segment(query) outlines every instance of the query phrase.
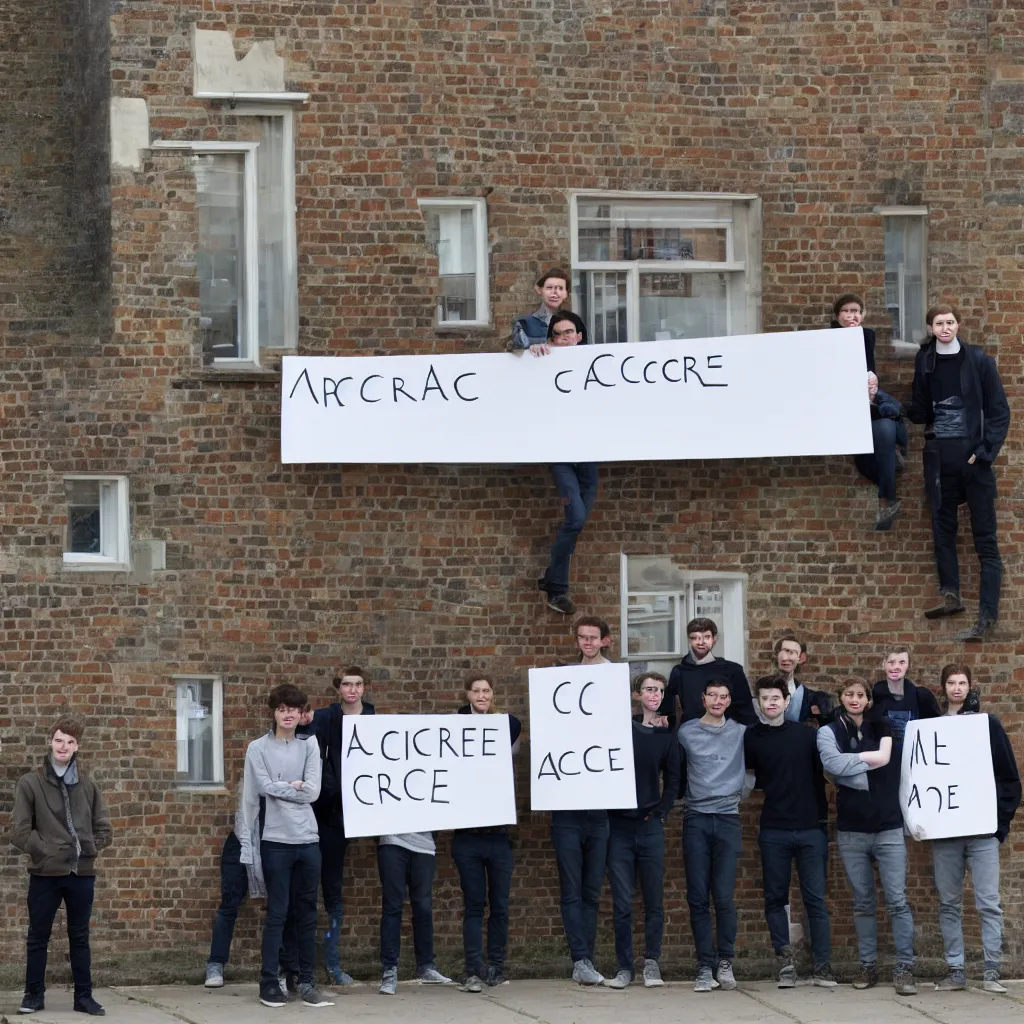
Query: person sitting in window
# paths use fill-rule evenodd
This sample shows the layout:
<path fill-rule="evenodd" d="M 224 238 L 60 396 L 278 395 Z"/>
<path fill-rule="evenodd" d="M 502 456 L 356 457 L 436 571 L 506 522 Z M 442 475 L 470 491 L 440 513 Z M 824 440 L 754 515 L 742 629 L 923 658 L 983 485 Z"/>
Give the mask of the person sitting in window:
<path fill-rule="evenodd" d="M 900 444 L 906 447 L 907 433 L 903 421 L 904 410 L 900 402 L 880 389 L 877 376 L 868 372 L 868 391 L 872 428 L 873 451 L 854 456 L 855 467 L 865 477 L 877 485 L 878 505 L 874 529 L 878 531 L 889 531 L 900 512 L 901 502 L 896 493 L 896 472 L 904 466 L 904 458 L 899 449 Z"/>

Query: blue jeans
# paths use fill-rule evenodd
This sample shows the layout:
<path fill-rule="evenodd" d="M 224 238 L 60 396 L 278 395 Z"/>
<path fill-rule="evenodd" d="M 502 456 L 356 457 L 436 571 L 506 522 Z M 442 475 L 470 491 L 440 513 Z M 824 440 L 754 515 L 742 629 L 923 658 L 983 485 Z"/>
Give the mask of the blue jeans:
<path fill-rule="evenodd" d="M 396 845 L 378 845 L 377 856 L 382 895 L 380 935 L 380 953 L 382 969 L 397 968 L 400 954 L 402 915 L 407 888 L 411 907 L 415 961 L 418 972 L 434 965 L 434 941 L 432 911 L 432 886 L 435 870 L 435 856 L 431 854 L 417 853 Z"/>
<path fill-rule="evenodd" d="M 543 587 L 551 597 L 568 593 L 570 561 L 575 549 L 578 537 L 585 525 L 596 499 L 598 486 L 598 466 L 595 462 L 574 464 L 551 464 L 550 470 L 564 509 L 564 521 L 557 534 L 551 551 L 549 564 L 545 574 Z"/>
<path fill-rule="evenodd" d="M 596 939 L 598 909 L 606 867 L 609 832 L 607 811 L 591 810 L 587 811 L 556 811 L 552 813 L 551 837 L 555 852 L 559 875 L 561 916 L 572 960 L 593 959 Z"/>
<path fill-rule="evenodd" d="M 513 855 L 507 832 L 503 830 L 491 832 L 455 831 L 452 840 L 452 856 L 458 869 L 464 901 L 463 934 L 466 975 L 482 976 L 484 971 L 483 918 L 485 906 L 489 905 L 487 932 L 487 963 L 500 969 L 504 966 L 508 937 L 509 894 L 513 867 Z"/>
<path fill-rule="evenodd" d="M 237 837 L 232 831 L 223 845 L 220 863 L 221 889 L 221 900 L 213 928 L 210 952 L 208 962 L 224 965 L 228 962 L 233 933 L 239 909 L 248 896 L 248 876 L 246 866 L 240 863 L 241 846 Z"/>
<path fill-rule="evenodd" d="M 690 919 L 699 967 L 715 967 L 717 960 L 733 960 L 737 928 L 737 917 L 733 899 L 738 860 L 742 845 L 741 823 L 738 814 L 710 814 L 694 812 L 684 815 L 683 846 L 687 901 L 690 909 Z M 714 900 L 717 929 L 717 954 L 712 930 L 710 905 Z"/>
<path fill-rule="evenodd" d="M 610 826 L 607 859 L 608 874 L 613 900 L 613 927 L 618 968 L 633 971 L 634 962 L 632 908 L 636 876 L 639 876 L 645 911 L 645 959 L 659 960 L 661 953 L 664 917 L 663 906 L 664 843 L 663 824 L 657 816 L 641 819 L 609 815 Z"/>
<path fill-rule="evenodd" d="M 289 844 L 263 840 L 261 844 L 261 856 L 267 893 L 266 912 L 262 941 L 261 987 L 277 983 L 279 973 L 281 948 L 289 915 L 294 923 L 294 940 L 300 984 L 312 984 L 315 980 L 314 972 L 317 912 L 317 892 L 320 884 L 321 858 L 318 844 Z"/>
<path fill-rule="evenodd" d="M 878 486 L 878 498 L 891 502 L 896 500 L 896 448 L 898 444 L 905 448 L 908 440 L 905 426 L 901 422 L 886 418 L 880 418 L 872 421 L 873 448 L 872 454 L 859 454 L 854 457 L 855 464 L 859 472 Z"/>
<path fill-rule="evenodd" d="M 935 840 L 931 842 L 936 885 L 940 899 L 939 916 L 946 962 L 949 966 L 964 968 L 965 962 L 962 917 L 965 873 L 969 866 L 980 925 L 985 968 L 998 968 L 1001 956 L 1003 914 L 1000 901 L 999 886 L 1000 869 L 998 840 L 994 836 L 984 837 L 975 836 Z"/>
<path fill-rule="evenodd" d="M 61 903 L 65 904 L 70 964 L 76 1001 L 92 994 L 91 959 L 89 940 L 89 927 L 93 903 L 95 877 L 71 874 L 62 877 L 30 875 L 27 899 L 29 922 L 26 951 L 25 992 L 42 994 L 45 990 L 45 976 L 52 925 Z"/>
<path fill-rule="evenodd" d="M 803 901 L 808 920 L 814 966 L 830 964 L 830 923 L 826 902 L 828 847 L 827 833 L 822 829 L 794 830 L 763 829 L 759 837 L 763 878 L 765 915 L 774 951 L 778 954 L 789 944 L 789 922 L 786 911 L 794 859 Z"/>
<path fill-rule="evenodd" d="M 897 961 L 901 963 L 914 964 L 914 937 L 912 913 L 906 899 L 906 848 L 902 827 L 877 833 L 837 831 L 837 845 L 854 898 L 854 921 L 861 963 L 875 964 L 877 960 L 877 932 L 874 864 L 877 863 L 891 925 Z"/>

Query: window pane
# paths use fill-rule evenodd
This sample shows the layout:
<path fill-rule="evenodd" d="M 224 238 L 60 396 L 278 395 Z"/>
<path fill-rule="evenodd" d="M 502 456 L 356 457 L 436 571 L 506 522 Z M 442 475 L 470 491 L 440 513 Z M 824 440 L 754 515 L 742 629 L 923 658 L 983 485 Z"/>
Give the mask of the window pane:
<path fill-rule="evenodd" d="M 627 342 L 627 295 L 628 273 L 624 271 L 588 271 L 580 274 L 578 292 L 580 297 L 581 315 L 588 327 L 588 341 L 593 344 Z"/>
<path fill-rule="evenodd" d="M 680 273 L 640 273 L 640 341 L 723 336 L 727 334 L 727 283 L 725 274 L 709 273 L 686 274 Z"/>
<path fill-rule="evenodd" d="M 260 117 L 259 121 L 261 136 L 256 155 L 256 168 L 258 191 L 257 215 L 258 229 L 258 342 L 260 347 L 281 347 L 287 343 L 285 290 L 290 284 L 287 274 L 285 245 L 287 219 L 285 185 L 285 119 L 281 117 Z"/>
<path fill-rule="evenodd" d="M 647 260 L 695 260 L 723 262 L 727 259 L 727 228 L 723 224 L 702 226 L 700 222 L 732 220 L 729 204 L 632 200 L 619 202 L 580 202 L 578 206 L 578 240 L 580 261 Z"/>
<path fill-rule="evenodd" d="M 676 597 L 672 595 L 644 594 L 629 594 L 627 598 L 627 628 L 628 650 L 630 655 L 676 652 Z"/>
<path fill-rule="evenodd" d="M 179 782 L 202 783 L 213 783 L 219 781 L 214 760 L 214 734 L 213 681 L 190 680 L 177 683 L 177 778 Z"/>
<path fill-rule="evenodd" d="M 906 219 L 905 244 L 906 259 L 903 280 L 903 333 L 900 338 L 905 341 L 913 341 L 924 335 L 925 328 L 924 318 L 925 314 L 924 277 L 925 256 L 924 247 L 924 220 L 920 216 Z"/>
<path fill-rule="evenodd" d="M 100 497 L 102 484 L 98 481 L 74 480 L 66 482 L 68 506 L 68 532 L 65 551 L 75 553 L 102 554 Z"/>
<path fill-rule="evenodd" d="M 200 302 L 202 322 L 207 334 L 203 351 L 211 352 L 214 358 L 238 358 L 241 352 L 240 340 L 244 332 L 244 153 L 202 153 L 193 157 L 196 180 L 199 233 L 197 264 L 200 286 Z"/>
<path fill-rule="evenodd" d="M 438 258 L 439 288 L 437 304 L 437 321 L 441 323 L 478 319 L 476 297 L 477 239 L 475 210 L 471 208 L 433 208 L 425 211 L 428 243 L 434 250 Z"/>

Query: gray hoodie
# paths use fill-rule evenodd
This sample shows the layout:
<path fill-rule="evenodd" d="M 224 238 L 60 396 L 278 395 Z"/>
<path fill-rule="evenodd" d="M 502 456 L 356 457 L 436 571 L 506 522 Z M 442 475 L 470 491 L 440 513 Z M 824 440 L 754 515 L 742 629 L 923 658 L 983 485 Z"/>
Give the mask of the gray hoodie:
<path fill-rule="evenodd" d="M 721 726 L 707 725 L 698 718 L 684 723 L 678 730 L 678 737 L 683 753 L 683 777 L 686 781 L 684 814 L 697 812 L 708 814 L 738 814 L 740 801 L 744 791 L 746 778 L 744 750 L 745 725 L 727 718 Z"/>

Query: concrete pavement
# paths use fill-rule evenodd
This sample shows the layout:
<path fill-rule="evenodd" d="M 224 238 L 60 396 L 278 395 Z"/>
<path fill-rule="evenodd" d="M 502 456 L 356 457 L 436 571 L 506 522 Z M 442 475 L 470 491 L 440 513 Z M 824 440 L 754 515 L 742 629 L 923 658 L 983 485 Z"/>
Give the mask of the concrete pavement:
<path fill-rule="evenodd" d="M 691 983 L 675 982 L 650 991 L 637 984 L 627 990 L 583 989 L 567 981 L 516 981 L 478 995 L 461 994 L 454 986 L 421 986 L 413 982 L 400 983 L 396 997 L 381 997 L 374 985 L 360 984 L 334 993 L 335 1006 L 316 1009 L 296 1004 L 271 1010 L 258 1003 L 256 984 L 230 985 L 216 991 L 197 986 L 121 987 L 97 990 L 96 996 L 107 1009 L 107 1019 L 122 1024 L 267 1024 L 301 1018 L 308 1024 L 355 1018 L 363 1024 L 387 1024 L 404 1019 L 423 1024 L 622 1024 L 626 1021 L 660 1024 L 753 1024 L 920 1024 L 925 1020 L 940 1024 L 1019 1024 L 1024 1012 L 1024 982 L 1008 983 L 1009 995 L 995 997 L 975 988 L 959 993 L 937 993 L 930 983 L 922 983 L 917 997 L 897 997 L 889 984 L 859 993 L 846 984 L 830 991 L 802 984 L 795 989 L 779 991 L 771 982 L 741 982 L 738 991 L 694 994 Z M 83 1024 L 84 1016 L 71 1012 L 71 992 L 63 987 L 47 991 L 47 1009 L 32 1016 L 33 1024 Z M 21 992 L 8 992 L 0 996 L 0 1011 L 14 1024 Z"/>

